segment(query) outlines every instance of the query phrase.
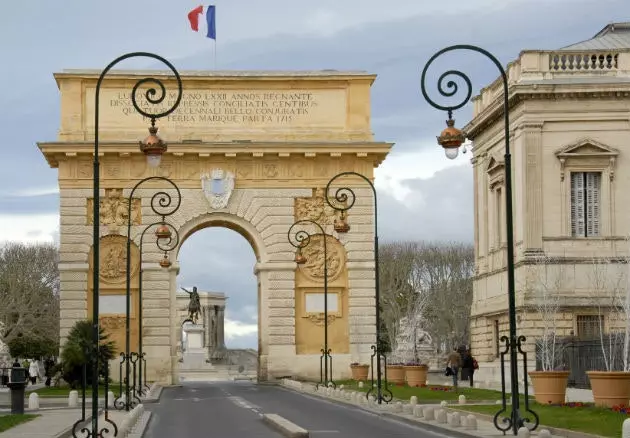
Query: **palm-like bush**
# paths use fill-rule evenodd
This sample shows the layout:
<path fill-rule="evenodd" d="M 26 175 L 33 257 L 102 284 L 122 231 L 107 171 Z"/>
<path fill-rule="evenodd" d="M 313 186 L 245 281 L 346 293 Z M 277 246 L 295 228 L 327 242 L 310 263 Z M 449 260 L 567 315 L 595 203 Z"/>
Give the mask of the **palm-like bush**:
<path fill-rule="evenodd" d="M 73 388 L 80 386 L 82 379 L 82 370 L 83 364 L 87 364 L 87 383 L 91 385 L 92 379 L 92 361 L 96 354 L 92 342 L 92 322 L 89 320 L 82 320 L 75 323 L 70 332 L 61 352 L 61 358 L 63 366 L 62 371 L 62 378 Z M 108 336 L 100 326 L 99 331 L 100 345 L 98 353 L 99 361 L 99 376 L 104 378 L 108 361 L 114 358 L 114 342 L 110 341 Z"/>

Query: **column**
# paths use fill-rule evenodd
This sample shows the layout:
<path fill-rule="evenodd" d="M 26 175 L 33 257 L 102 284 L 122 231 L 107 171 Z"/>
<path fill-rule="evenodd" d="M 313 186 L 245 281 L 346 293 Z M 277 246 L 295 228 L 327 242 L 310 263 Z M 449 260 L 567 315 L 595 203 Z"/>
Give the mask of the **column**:
<path fill-rule="evenodd" d="M 524 224 L 524 248 L 526 252 L 538 252 L 542 250 L 543 218 L 542 155 L 542 123 L 527 123 L 523 125 L 525 157 L 524 174 L 525 172 L 525 186 L 524 190 L 525 206 L 525 213 L 523 218 Z"/>
<path fill-rule="evenodd" d="M 217 325 L 217 347 L 220 349 L 225 349 L 224 332 L 224 326 L 225 306 L 218 306 Z"/>
<path fill-rule="evenodd" d="M 204 348 L 208 349 L 209 346 L 211 342 L 210 325 L 210 306 L 205 305 L 207 306 L 203 306 L 203 311 L 202 309 L 203 315 L 204 337 Z"/>

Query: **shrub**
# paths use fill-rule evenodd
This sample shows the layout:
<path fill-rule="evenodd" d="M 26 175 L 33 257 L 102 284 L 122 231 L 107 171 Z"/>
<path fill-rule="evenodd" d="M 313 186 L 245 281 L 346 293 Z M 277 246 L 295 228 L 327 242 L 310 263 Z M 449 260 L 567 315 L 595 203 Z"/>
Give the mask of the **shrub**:
<path fill-rule="evenodd" d="M 82 381 L 82 373 L 83 365 L 87 364 L 86 375 L 88 386 L 92 381 L 92 358 L 96 355 L 92 343 L 92 322 L 88 320 L 83 320 L 75 323 L 70 332 L 61 352 L 62 370 L 62 378 L 74 389 L 80 386 Z M 98 352 L 99 358 L 99 377 L 104 377 L 108 366 L 108 361 L 114 358 L 114 343 L 110 341 L 108 336 L 100 326 L 99 329 L 100 347 Z"/>

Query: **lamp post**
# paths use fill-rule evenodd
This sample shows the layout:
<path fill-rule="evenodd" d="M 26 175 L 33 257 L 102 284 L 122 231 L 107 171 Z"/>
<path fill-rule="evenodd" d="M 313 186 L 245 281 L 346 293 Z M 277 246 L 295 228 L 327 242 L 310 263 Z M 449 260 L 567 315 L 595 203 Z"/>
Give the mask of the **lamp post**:
<path fill-rule="evenodd" d="M 459 90 L 458 84 L 451 79 L 444 85 L 444 81 L 451 75 L 464 81 L 467 87 L 465 98 L 458 104 L 443 106 L 433 101 L 427 93 L 425 86 L 427 70 L 433 61 L 444 53 L 459 50 L 467 50 L 482 54 L 491 60 L 500 72 L 503 85 L 503 103 L 505 154 L 504 153 L 506 216 L 508 295 L 509 337 L 502 336 L 501 340 L 505 345 L 501 355 L 502 399 L 502 409 L 494 415 L 494 426 L 504 433 L 511 429 L 514 435 L 518 434 L 518 429 L 531 423 L 530 430 L 535 430 L 539 423 L 538 415 L 529 408 L 527 377 L 527 355 L 522 349 L 522 343 L 527 339 L 523 336 L 517 336 L 516 329 L 515 281 L 512 190 L 512 174 L 510 144 L 510 130 L 508 91 L 508 81 L 506 72 L 497 58 L 485 49 L 471 45 L 454 45 L 443 49 L 434 54 L 425 65 L 421 77 L 421 90 L 424 97 L 430 105 L 448 113 L 447 127 L 436 140 L 444 148 L 446 156 L 451 160 L 457 157 L 459 148 L 465 140 L 465 134 L 454 126 L 452 112 L 467 104 L 472 94 L 472 83 L 467 75 L 457 70 L 448 70 L 439 76 L 437 86 L 439 93 L 446 97 L 453 97 Z M 530 413 L 534 418 L 533 422 L 521 413 L 518 382 L 518 352 L 523 356 L 525 411 Z M 510 356 L 511 414 L 507 416 L 504 360 L 508 351 Z"/>
<path fill-rule="evenodd" d="M 179 243 L 179 234 L 176 228 L 165 222 L 165 216 L 163 216 L 161 221 L 155 222 L 147 226 L 141 233 L 139 241 L 139 262 L 140 268 L 138 282 L 138 299 L 139 303 L 138 312 L 138 358 L 140 365 L 138 374 L 139 378 L 138 386 L 140 395 L 143 395 L 146 388 L 146 361 L 143 349 L 142 326 L 143 328 L 143 310 L 142 301 L 143 293 L 142 284 L 143 270 L 142 266 L 143 248 L 144 237 L 146 232 L 153 227 L 157 227 L 155 230 L 156 244 L 159 249 L 164 252 L 164 256 L 160 261 L 160 267 L 165 268 L 171 267 L 171 263 L 166 254 L 176 248 Z"/>
<path fill-rule="evenodd" d="M 331 178 L 327 184 L 325 191 L 325 199 L 329 206 L 341 213 L 341 217 L 335 221 L 335 230 L 339 233 L 345 233 L 349 231 L 350 227 L 346 220 L 347 211 L 351 209 L 355 203 L 356 196 L 353 190 L 348 187 L 337 188 L 334 194 L 334 203 L 330 198 L 331 186 L 335 180 L 344 177 L 358 177 L 367 183 L 372 191 L 374 203 L 374 244 L 375 294 L 376 307 L 375 311 L 376 327 L 376 345 L 370 346 L 373 352 L 371 360 L 371 387 L 366 394 L 366 398 L 369 398 L 371 393 L 376 390 L 375 397 L 378 404 L 388 403 L 393 399 L 393 393 L 388 389 L 387 380 L 387 360 L 382 346 L 380 328 L 380 295 L 379 272 L 378 233 L 378 207 L 376 190 L 371 180 L 365 176 L 356 172 L 349 171 L 340 173 Z M 376 383 L 374 377 L 374 361 L 376 361 Z"/>
<path fill-rule="evenodd" d="M 292 231 L 297 226 L 311 224 L 318 228 L 323 241 L 323 254 L 324 298 L 324 347 L 321 351 L 322 355 L 320 358 L 320 382 L 317 387 L 322 384 L 326 387 L 331 386 L 336 387 L 332 377 L 332 362 L 331 351 L 328 347 L 328 264 L 327 239 L 328 235 L 323 228 L 318 222 L 308 219 L 303 219 L 295 222 L 289 229 L 287 233 L 288 240 L 297 250 L 295 258 L 295 262 L 299 265 L 305 264 L 308 260 L 302 253 L 302 249 L 307 247 L 311 241 L 311 234 L 304 230 L 298 230 L 292 238 Z"/>
<path fill-rule="evenodd" d="M 130 373 L 132 363 L 134 367 L 142 353 L 131 352 L 130 339 L 130 319 L 131 297 L 131 242 L 132 206 L 133 196 L 136 190 L 145 183 L 151 181 L 160 181 L 168 183 L 177 194 L 175 201 L 171 194 L 162 189 L 154 194 L 151 198 L 150 205 L 153 212 L 162 217 L 161 225 L 156 229 L 156 236 L 158 239 L 158 248 L 160 239 L 171 239 L 171 233 L 170 229 L 165 223 L 165 218 L 175 213 L 179 208 L 181 204 L 181 192 L 175 183 L 171 180 L 167 178 L 158 176 L 152 176 L 140 180 L 132 189 L 128 198 L 128 204 L 127 215 L 128 219 L 127 230 L 126 265 L 126 323 L 125 354 L 124 358 L 125 364 L 125 379 L 126 383 L 125 394 L 125 410 L 128 411 L 136 404 L 131 401 Z M 165 250 L 163 259 L 160 262 L 160 266 L 168 268 L 171 264 Z M 155 144 L 164 144 L 164 151 L 167 146 L 158 138 L 152 142 Z M 139 326 L 142 326 L 142 315 L 140 310 L 138 317 L 139 317 Z M 140 402 L 135 392 L 135 384 L 133 397 Z M 139 308 L 142 309 L 142 303 L 140 297 Z M 141 337 L 139 340 L 139 347 L 141 344 Z M 141 336 L 141 330 L 138 335 Z"/>
<path fill-rule="evenodd" d="M 152 122 L 152 128 L 156 129 L 154 125 L 155 119 L 168 115 L 178 106 L 182 96 L 182 84 L 178 73 L 170 62 L 156 54 L 145 52 L 131 52 L 117 58 L 107 65 L 98 78 L 95 90 L 95 107 L 93 177 L 93 256 L 92 337 L 92 347 L 96 353 L 92 365 L 92 407 L 91 430 L 87 430 L 87 438 L 102 436 L 107 430 L 99 430 L 98 425 L 98 377 L 99 363 L 98 359 L 99 339 L 99 316 L 100 234 L 100 174 L 99 151 L 99 114 L 100 92 L 103 80 L 107 73 L 121 61 L 134 57 L 146 57 L 158 60 L 166 64 L 175 75 L 178 83 L 179 92 L 174 106 L 161 113 L 149 114 L 140 108 L 136 100 L 136 93 L 139 87 L 148 84 L 157 85 L 160 89 L 160 95 L 154 87 L 149 88 L 145 95 L 148 102 L 152 104 L 160 104 L 167 96 L 165 88 L 162 82 L 154 78 L 145 78 L 140 80 L 134 85 L 131 97 L 133 105 L 136 111 L 145 117 L 150 118 Z M 154 157 L 161 151 L 145 148 L 141 150 L 147 154 L 149 164 L 153 164 L 158 160 Z"/>

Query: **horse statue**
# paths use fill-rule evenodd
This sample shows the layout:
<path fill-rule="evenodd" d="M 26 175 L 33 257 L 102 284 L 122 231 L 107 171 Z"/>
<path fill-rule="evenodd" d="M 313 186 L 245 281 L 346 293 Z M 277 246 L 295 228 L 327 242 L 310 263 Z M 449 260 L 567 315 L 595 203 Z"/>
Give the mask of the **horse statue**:
<path fill-rule="evenodd" d="M 197 287 L 194 286 L 192 291 L 188 291 L 188 290 L 182 287 L 181 289 L 189 294 L 190 300 L 188 306 L 188 318 L 193 321 L 194 324 L 198 324 L 197 323 L 198 318 L 201 311 L 200 297 L 197 291 Z"/>

